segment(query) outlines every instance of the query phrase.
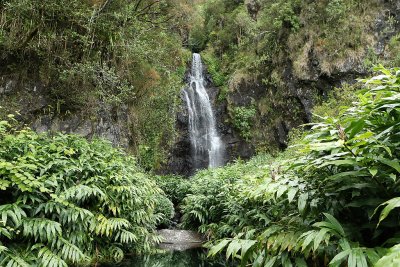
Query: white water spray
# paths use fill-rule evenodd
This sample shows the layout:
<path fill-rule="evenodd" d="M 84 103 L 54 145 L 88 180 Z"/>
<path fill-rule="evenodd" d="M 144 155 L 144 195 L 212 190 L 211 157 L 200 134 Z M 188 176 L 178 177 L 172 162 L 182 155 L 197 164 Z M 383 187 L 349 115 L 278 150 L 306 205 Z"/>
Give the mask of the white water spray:
<path fill-rule="evenodd" d="M 208 156 L 208 167 L 217 167 L 223 165 L 223 150 L 224 148 L 216 128 L 216 123 L 210 100 L 204 85 L 203 68 L 200 54 L 194 53 L 193 57 L 190 80 L 190 84 L 184 91 L 188 109 L 189 117 L 189 130 L 191 143 L 193 150 L 194 166 L 199 167 L 199 162 L 203 161 Z"/>

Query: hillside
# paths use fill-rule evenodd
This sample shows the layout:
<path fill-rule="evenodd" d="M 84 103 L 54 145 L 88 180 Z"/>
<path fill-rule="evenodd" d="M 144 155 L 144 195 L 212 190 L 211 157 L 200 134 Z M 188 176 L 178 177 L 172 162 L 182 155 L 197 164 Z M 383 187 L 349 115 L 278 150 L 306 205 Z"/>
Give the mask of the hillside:
<path fill-rule="evenodd" d="M 154 264 L 161 267 L 192 266 L 266 266 L 395 267 L 400 265 L 399 230 L 400 184 L 400 2 L 395 0 L 129 0 L 3 0 L 0 6 L 0 266 L 14 267 L 45 266 L 124 266 Z M 207 241 L 201 249 L 188 252 L 167 252 L 158 245 L 164 241 L 158 230 L 167 228 L 170 232 L 191 230 L 196 237 Z"/>
<path fill-rule="evenodd" d="M 19 111 L 19 119 L 39 132 L 51 130 L 80 134 L 89 138 L 96 136 L 104 137 L 137 156 L 141 165 L 149 170 L 181 172 L 181 158 L 187 156 L 188 149 L 184 134 L 185 125 L 180 126 L 180 113 L 186 108 L 180 93 L 185 81 L 185 74 L 190 58 L 189 49 L 201 51 L 209 74 L 209 83 L 213 85 L 209 92 L 213 97 L 220 132 L 228 144 L 228 159 L 247 158 L 262 150 L 272 152 L 286 147 L 288 132 L 294 127 L 311 121 L 311 108 L 327 98 L 331 88 L 354 83 L 355 78 L 368 75 L 373 65 L 382 63 L 386 66 L 395 66 L 399 61 L 398 57 L 399 5 L 394 1 L 367 0 L 361 4 L 356 1 L 322 1 L 310 3 L 299 1 L 183 1 L 156 1 L 147 5 L 141 1 L 133 1 L 128 4 L 123 1 L 74 1 L 67 5 L 63 1 L 38 3 L 27 0 L 2 2 L 1 55 L 3 62 L 1 69 L 1 84 L 2 114 Z"/>

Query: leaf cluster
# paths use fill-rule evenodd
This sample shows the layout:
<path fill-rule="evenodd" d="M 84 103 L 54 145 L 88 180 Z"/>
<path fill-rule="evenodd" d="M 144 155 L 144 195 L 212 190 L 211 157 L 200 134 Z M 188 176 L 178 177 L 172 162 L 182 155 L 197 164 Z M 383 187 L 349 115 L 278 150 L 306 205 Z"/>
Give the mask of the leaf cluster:
<path fill-rule="evenodd" d="M 244 165 L 240 164 L 209 172 L 207 183 L 201 173 L 194 178 L 193 193 L 185 199 L 184 222 L 196 226 L 212 239 L 210 256 L 226 250 L 226 256 L 240 261 L 242 265 L 267 266 L 397 266 L 399 253 L 396 245 L 399 241 L 399 218 L 395 208 L 400 207 L 399 195 L 400 173 L 399 157 L 400 131 L 400 73 L 398 69 L 389 70 L 379 67 L 377 76 L 361 81 L 365 84 L 353 107 L 349 108 L 339 117 L 326 117 L 310 125 L 311 130 L 291 148 L 291 152 L 272 160 L 261 156 Z"/>
<path fill-rule="evenodd" d="M 169 216 L 159 200 L 162 195 L 161 189 L 141 171 L 133 159 L 103 140 L 94 140 L 90 142 L 79 136 L 58 134 L 51 136 L 44 134 L 37 134 L 28 129 L 18 130 L 11 128 L 8 122 L 2 121 L 0 131 L 0 266 L 59 266 L 82 265 L 105 261 L 121 261 L 126 251 L 139 253 L 151 250 L 152 245 L 158 242 L 159 238 L 154 231 L 157 224 Z M 163 203 L 172 204 L 167 199 Z"/>

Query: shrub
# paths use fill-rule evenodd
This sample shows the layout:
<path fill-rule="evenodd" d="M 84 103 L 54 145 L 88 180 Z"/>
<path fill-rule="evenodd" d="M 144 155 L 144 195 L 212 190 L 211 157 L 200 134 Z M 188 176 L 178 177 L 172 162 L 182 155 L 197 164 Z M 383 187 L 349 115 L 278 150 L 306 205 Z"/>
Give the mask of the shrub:
<path fill-rule="evenodd" d="M 273 161 L 262 159 L 251 167 L 252 162 L 242 167 L 244 171 L 232 176 L 234 180 L 227 180 L 221 174 L 228 170 L 236 170 L 234 165 L 207 174 L 220 182 L 214 186 L 208 180 L 194 179 L 193 194 L 187 197 L 184 218 L 189 218 L 197 224 L 200 231 L 208 233 L 214 242 L 209 255 L 214 255 L 226 249 L 226 257 L 241 260 L 243 266 L 250 264 L 254 266 L 339 266 L 397 266 L 400 259 L 398 251 L 399 218 L 394 209 L 399 208 L 400 154 L 398 148 L 400 141 L 400 69 L 390 70 L 380 68 L 381 74 L 364 81 L 366 85 L 360 95 L 357 102 L 339 118 L 329 117 L 311 125 L 311 129 L 299 142 L 294 149 L 296 154 L 290 153 Z M 196 188 L 204 188 L 208 189 L 201 191 Z"/>
<path fill-rule="evenodd" d="M 327 14 L 327 20 L 328 22 L 332 22 L 336 21 L 340 19 L 345 15 L 347 8 L 347 7 L 343 0 L 333 0 L 328 3 L 325 10 Z"/>
<path fill-rule="evenodd" d="M 251 130 L 255 115 L 256 115 L 256 108 L 253 106 L 249 107 L 234 107 L 232 111 L 232 119 L 233 125 L 239 132 L 241 136 L 247 140 L 249 140 L 250 139 L 252 135 Z"/>
<path fill-rule="evenodd" d="M 56 266 L 79 265 L 102 261 L 120 261 L 126 251 L 139 253 L 150 250 L 152 245 L 160 239 L 154 232 L 157 222 L 163 216 L 155 214 L 156 197 L 162 192 L 137 166 L 133 158 L 114 148 L 107 142 L 99 140 L 87 141 L 79 136 L 58 134 L 51 136 L 35 133 L 28 129 L 15 131 L 7 121 L 0 121 L 0 266 Z"/>
<path fill-rule="evenodd" d="M 388 47 L 389 48 L 388 51 L 389 51 L 391 60 L 390 65 L 393 66 L 400 66 L 400 34 L 396 34 L 398 35 L 393 36 L 390 41 Z"/>
<path fill-rule="evenodd" d="M 191 181 L 184 177 L 171 175 L 167 175 L 169 176 L 155 176 L 154 178 L 158 186 L 164 191 L 166 195 L 172 202 L 175 206 L 179 206 L 184 198 L 191 192 Z"/>
<path fill-rule="evenodd" d="M 218 87 L 222 86 L 226 83 L 227 79 L 221 69 L 221 64 L 219 60 L 213 55 L 210 53 L 204 53 L 203 55 L 203 59 L 205 62 L 207 69 L 207 70 L 210 74 L 212 78 L 214 85 Z"/>
<path fill-rule="evenodd" d="M 164 227 L 168 227 L 171 223 L 171 220 L 174 216 L 175 212 L 173 203 L 165 196 L 161 194 L 156 197 L 156 201 L 155 212 L 157 214 L 159 214 L 160 218 L 158 222 L 158 226 Z"/>
<path fill-rule="evenodd" d="M 340 117 L 357 99 L 357 93 L 361 88 L 361 84 L 352 84 L 354 85 L 346 84 L 342 84 L 342 86 L 338 88 L 334 88 L 333 90 L 329 92 L 327 100 L 316 106 L 313 109 L 314 119 L 313 117 L 314 122 L 321 120 L 325 117 Z"/>

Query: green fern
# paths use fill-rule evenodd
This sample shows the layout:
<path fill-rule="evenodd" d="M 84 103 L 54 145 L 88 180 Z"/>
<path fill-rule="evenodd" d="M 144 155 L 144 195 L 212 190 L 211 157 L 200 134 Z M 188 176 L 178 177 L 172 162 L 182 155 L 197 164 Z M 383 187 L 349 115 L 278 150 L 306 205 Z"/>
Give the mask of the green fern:
<path fill-rule="evenodd" d="M 11 225 L 17 227 L 21 224 L 23 218 L 27 216 L 21 205 L 17 202 L 18 203 L 1 205 L 0 208 L 0 214 L 3 225 L 7 225 L 7 221 L 8 221 L 10 226 Z"/>
<path fill-rule="evenodd" d="M 58 255 L 53 253 L 50 249 L 46 247 L 42 247 L 39 251 L 38 254 L 38 258 L 40 261 L 40 263 L 39 264 L 44 267 L 66 267 L 68 266 L 66 262 L 59 257 Z"/>

